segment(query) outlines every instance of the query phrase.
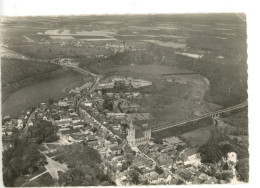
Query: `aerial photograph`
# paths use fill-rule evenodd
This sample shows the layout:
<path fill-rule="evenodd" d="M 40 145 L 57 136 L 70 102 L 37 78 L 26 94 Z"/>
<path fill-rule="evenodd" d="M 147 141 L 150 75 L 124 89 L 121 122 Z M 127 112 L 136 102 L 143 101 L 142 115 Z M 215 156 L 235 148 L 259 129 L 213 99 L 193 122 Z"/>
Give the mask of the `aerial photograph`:
<path fill-rule="evenodd" d="M 249 182 L 249 157 L 248 110 L 247 19 L 245 13 L 221 13 L 197 14 L 163 14 L 52 16 L 2 17 L 0 26 L 1 38 L 1 74 L 2 184 L 7 187 L 119 186 L 142 185 L 187 185 L 210 184 L 244 184 Z"/>

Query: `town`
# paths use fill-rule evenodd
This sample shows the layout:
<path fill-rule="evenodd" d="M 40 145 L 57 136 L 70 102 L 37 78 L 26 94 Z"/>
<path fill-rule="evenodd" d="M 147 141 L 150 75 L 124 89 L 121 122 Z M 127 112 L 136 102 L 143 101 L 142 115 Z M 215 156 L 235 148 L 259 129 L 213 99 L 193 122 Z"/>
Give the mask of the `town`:
<path fill-rule="evenodd" d="M 249 165 L 247 69 L 247 43 L 246 24 L 234 14 L 192 14 L 190 15 L 134 15 L 22 17 L 5 17 L 1 23 L 2 46 L 1 51 L 2 117 L 2 142 L 3 182 L 6 187 L 95 186 L 167 185 L 216 184 L 241 184 L 249 181 Z M 242 18 L 247 15 L 239 14 Z"/>
<path fill-rule="evenodd" d="M 177 137 L 172 137 L 161 140 L 156 140 L 151 137 L 151 123 L 154 119 L 150 113 L 145 111 L 137 104 L 130 102 L 131 98 L 139 98 L 143 95 L 138 92 L 129 92 L 127 88 L 140 88 L 152 85 L 152 82 L 130 77 L 127 78 L 114 76 L 101 81 L 98 83 L 86 88 L 84 87 L 72 89 L 66 97 L 56 102 L 49 98 L 48 104 L 42 103 L 33 109 L 28 111 L 17 119 L 4 118 L 5 123 L 2 127 L 4 150 L 7 150 L 13 147 L 12 133 L 17 130 L 24 134 L 39 121 L 47 121 L 58 128 L 56 137 L 43 144 L 41 152 L 48 156 L 52 153 L 58 153 L 60 145 L 69 145 L 85 143 L 99 152 L 105 165 L 104 170 L 117 185 L 130 185 L 137 184 L 156 185 L 163 184 L 167 185 L 176 184 L 204 184 L 226 183 L 233 175 L 234 156 L 230 157 L 228 156 L 226 160 L 216 165 L 206 165 L 202 163 L 198 151 L 198 147 L 190 146 Z M 215 175 L 223 177 L 226 176 L 226 180 L 217 180 Z M 225 170 L 222 168 L 226 163 L 230 167 Z M 32 135 L 31 141 L 35 141 Z M 96 79 L 100 78 L 96 75 Z"/>

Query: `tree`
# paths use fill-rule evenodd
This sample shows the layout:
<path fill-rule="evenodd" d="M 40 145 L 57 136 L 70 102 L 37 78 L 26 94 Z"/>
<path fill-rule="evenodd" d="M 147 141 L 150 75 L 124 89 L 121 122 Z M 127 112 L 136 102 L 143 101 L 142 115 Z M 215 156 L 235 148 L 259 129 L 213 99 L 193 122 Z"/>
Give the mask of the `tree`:
<path fill-rule="evenodd" d="M 130 177 L 130 181 L 136 185 L 138 185 L 140 183 L 139 174 L 137 170 L 136 169 L 132 169 L 134 170 L 130 171 L 129 175 Z"/>
<path fill-rule="evenodd" d="M 241 181 L 248 182 L 249 178 L 249 160 L 248 158 L 244 158 L 244 159 L 239 160 L 235 167 L 239 175 L 239 178 Z"/>
<path fill-rule="evenodd" d="M 105 109 L 109 109 L 107 110 L 112 111 L 113 109 L 113 103 L 112 99 L 111 99 L 107 97 L 105 97 L 103 104 L 103 108 Z"/>
<path fill-rule="evenodd" d="M 55 141 L 59 139 L 59 138 L 56 134 L 58 130 L 58 128 L 57 126 L 52 124 L 51 122 L 43 120 L 39 120 L 35 122 L 34 126 L 28 127 L 30 128 L 31 136 L 30 134 L 29 139 L 35 139 L 36 141 L 36 143 L 41 144 L 42 142 Z"/>
<path fill-rule="evenodd" d="M 215 143 L 213 142 L 215 141 L 211 141 L 203 145 L 199 148 L 199 152 L 201 156 L 201 162 L 206 163 L 215 163 L 217 162 L 222 158 L 223 154 L 221 151 L 219 146 Z"/>
<path fill-rule="evenodd" d="M 220 149 L 224 157 L 225 156 L 228 154 L 226 153 L 235 152 L 237 153 L 235 148 L 230 144 L 223 144 L 225 145 L 220 145 Z"/>
<path fill-rule="evenodd" d="M 54 102 L 55 101 L 51 98 L 49 98 L 48 101 L 48 105 L 52 105 Z"/>
<path fill-rule="evenodd" d="M 59 182 L 61 186 L 93 186 L 93 184 L 91 176 L 86 174 L 85 176 L 84 172 L 80 169 L 74 169 L 70 170 L 61 175 L 60 179 L 59 177 Z"/>
<path fill-rule="evenodd" d="M 163 144 L 163 140 L 160 138 L 155 138 L 154 141 L 154 143 L 159 144 Z"/>

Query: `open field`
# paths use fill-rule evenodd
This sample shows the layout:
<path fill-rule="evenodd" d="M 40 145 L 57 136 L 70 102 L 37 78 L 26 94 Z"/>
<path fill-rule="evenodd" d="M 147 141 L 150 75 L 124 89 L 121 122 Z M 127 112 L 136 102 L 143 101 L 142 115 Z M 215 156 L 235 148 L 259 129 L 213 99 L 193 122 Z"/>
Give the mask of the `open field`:
<path fill-rule="evenodd" d="M 211 104 L 203 103 L 199 103 L 181 98 L 175 98 L 167 96 L 159 95 L 150 95 L 141 99 L 137 102 L 145 111 L 150 112 L 155 119 L 154 120 L 152 124 L 152 126 L 159 126 L 167 123 L 180 121 L 186 119 L 192 118 L 214 110 L 220 109 L 220 106 Z"/>
<path fill-rule="evenodd" d="M 186 142 L 191 145 L 195 145 L 200 146 L 206 143 L 212 136 L 211 131 L 215 130 L 213 125 L 209 125 L 209 126 L 202 127 L 198 129 L 188 132 L 185 133 L 180 135 L 180 138 Z"/>
<path fill-rule="evenodd" d="M 166 66 L 156 65 L 138 65 L 130 66 L 126 65 L 124 66 L 117 66 L 112 68 L 108 68 L 107 71 L 108 72 L 112 71 L 116 71 L 120 73 L 121 72 L 131 72 L 138 73 L 142 75 L 144 74 L 147 75 L 158 75 L 156 76 L 163 74 L 172 74 L 176 73 L 180 74 L 185 73 L 190 73 L 192 72 L 184 69 L 182 69 L 175 67 Z"/>
<path fill-rule="evenodd" d="M 98 48 L 94 48 L 86 47 L 78 48 L 74 46 L 76 45 L 70 44 L 65 45 L 67 46 L 62 46 L 59 44 L 45 44 L 39 45 L 35 44 L 31 44 L 24 48 L 23 46 L 19 47 L 20 46 L 13 47 L 14 50 L 20 53 L 27 55 L 27 56 L 39 59 L 44 59 L 48 60 L 58 58 L 74 58 L 90 56 L 101 55 L 109 55 L 113 53 L 110 50 L 102 48 L 103 49 Z"/>
<path fill-rule="evenodd" d="M 50 97 L 54 99 L 60 98 L 66 95 L 68 91 L 72 88 L 74 88 L 82 84 L 83 84 L 81 80 L 81 76 L 75 76 L 71 77 L 63 78 L 51 80 L 28 86 L 20 89 L 6 99 L 2 105 L 2 115 L 3 117 L 8 115 L 15 116 L 19 116 L 21 112 L 30 108 L 42 102 L 46 102 Z"/>

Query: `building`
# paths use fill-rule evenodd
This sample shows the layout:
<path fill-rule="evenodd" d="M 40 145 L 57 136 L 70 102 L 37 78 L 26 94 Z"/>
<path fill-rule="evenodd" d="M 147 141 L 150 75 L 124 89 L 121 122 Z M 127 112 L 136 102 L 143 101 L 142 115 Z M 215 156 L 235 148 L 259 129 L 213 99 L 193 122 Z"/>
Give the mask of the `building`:
<path fill-rule="evenodd" d="M 68 103 L 65 101 L 59 101 L 58 104 L 60 107 L 64 107 L 68 106 Z"/>
<path fill-rule="evenodd" d="M 127 138 L 126 138 L 130 146 L 136 146 L 148 143 L 150 141 L 151 137 L 151 127 L 147 124 L 142 124 L 139 126 L 137 126 L 133 125 L 132 120 L 131 120 L 127 129 Z"/>

